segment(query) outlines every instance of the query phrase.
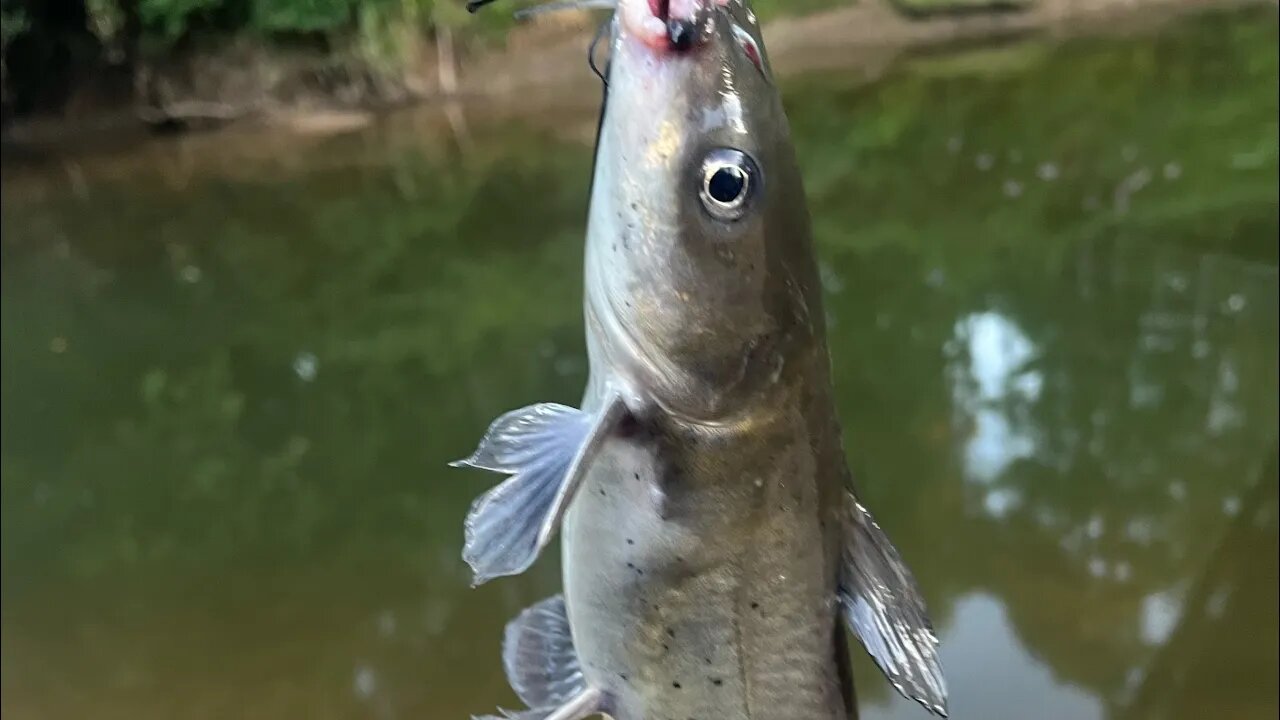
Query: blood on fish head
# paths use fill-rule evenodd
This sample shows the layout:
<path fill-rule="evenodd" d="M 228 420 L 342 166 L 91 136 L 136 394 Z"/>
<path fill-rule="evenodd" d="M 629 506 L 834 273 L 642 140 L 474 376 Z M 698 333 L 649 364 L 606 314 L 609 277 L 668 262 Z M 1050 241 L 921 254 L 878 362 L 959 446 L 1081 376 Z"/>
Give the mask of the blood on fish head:
<path fill-rule="evenodd" d="M 678 52 L 690 50 L 705 40 L 709 16 L 714 7 L 725 5 L 724 0 L 621 0 L 618 8 L 619 16 L 626 29 L 642 42 L 654 49 Z"/>
<path fill-rule="evenodd" d="M 678 405 L 685 414 L 708 420 L 729 415 L 765 388 L 784 379 L 788 361 L 822 332 L 821 303 L 809 235 L 809 220 L 787 122 L 754 16 L 742 0 L 620 0 L 609 66 L 609 92 L 597 152 L 588 245 L 588 303 L 603 326 L 610 352 L 632 356 L 644 383 L 669 407 Z"/>

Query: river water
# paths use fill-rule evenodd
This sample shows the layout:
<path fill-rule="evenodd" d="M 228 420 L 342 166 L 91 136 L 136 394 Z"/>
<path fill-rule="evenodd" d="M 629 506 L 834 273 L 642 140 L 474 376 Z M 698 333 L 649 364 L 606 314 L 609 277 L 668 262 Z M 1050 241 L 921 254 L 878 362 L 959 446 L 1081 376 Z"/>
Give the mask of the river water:
<path fill-rule="evenodd" d="M 576 402 L 584 381 L 580 270 L 593 116 L 475 123 L 461 145 L 420 109 L 334 136 L 282 139 L 227 134 L 158 141 L 127 153 L 6 155 L 3 206 L 3 602 L 0 669 L 4 718 L 460 718 L 516 703 L 502 676 L 498 649 L 504 621 L 559 586 L 554 551 L 526 575 L 471 589 L 459 555 L 466 507 L 494 479 L 447 468 L 500 411 L 535 401 Z M 811 200 L 828 304 L 837 393 L 854 470 L 866 501 L 913 567 L 936 620 L 957 719 L 1274 718 L 1278 711 L 1277 610 L 1277 26 L 1274 7 L 1197 17 L 1148 32 L 1055 43 L 1035 40 L 910 57 L 871 85 L 838 71 L 787 78 L 785 92 Z M 864 719 L 925 717 L 894 695 L 860 652 L 855 668 Z"/>

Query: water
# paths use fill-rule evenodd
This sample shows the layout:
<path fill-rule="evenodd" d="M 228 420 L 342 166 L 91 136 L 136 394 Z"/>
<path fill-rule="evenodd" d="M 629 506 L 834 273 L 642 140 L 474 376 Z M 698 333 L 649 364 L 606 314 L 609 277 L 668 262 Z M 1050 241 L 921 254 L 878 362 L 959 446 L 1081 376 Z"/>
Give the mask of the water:
<path fill-rule="evenodd" d="M 504 621 L 559 586 L 554 552 L 526 575 L 471 590 L 459 554 L 465 508 L 494 479 L 447 469 L 497 412 L 534 401 L 575 402 L 584 380 L 579 270 L 592 115 L 475 125 L 464 154 L 432 122 L 408 115 L 332 139 L 190 138 L 119 154 L 6 161 L 3 210 L 3 606 L 0 661 L 5 718 L 456 718 L 513 704 L 497 655 Z M 1277 711 L 1277 27 L 1273 8 L 1180 22 L 1155 35 L 1007 46 L 910 60 L 870 87 L 835 73 L 787 79 L 788 103 L 812 200 L 828 297 L 839 404 L 862 493 L 915 569 L 940 630 L 956 718 L 1274 718 Z M 865 718 L 923 718 L 860 658 L 855 668 Z"/>

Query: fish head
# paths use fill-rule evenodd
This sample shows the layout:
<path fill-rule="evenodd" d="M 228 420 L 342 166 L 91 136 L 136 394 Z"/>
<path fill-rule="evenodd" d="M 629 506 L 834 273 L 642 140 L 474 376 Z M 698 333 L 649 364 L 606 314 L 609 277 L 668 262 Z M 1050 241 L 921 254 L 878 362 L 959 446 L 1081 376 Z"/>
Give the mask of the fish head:
<path fill-rule="evenodd" d="M 598 140 L 588 235 L 587 264 L 588 320 L 595 325 L 595 349 L 613 364 L 629 367 L 631 377 L 668 410 L 705 421 L 724 420 L 785 381 L 799 354 L 820 349 L 823 321 L 806 204 L 787 122 L 755 17 L 742 0 L 621 0 L 614 18 L 607 95 Z"/>

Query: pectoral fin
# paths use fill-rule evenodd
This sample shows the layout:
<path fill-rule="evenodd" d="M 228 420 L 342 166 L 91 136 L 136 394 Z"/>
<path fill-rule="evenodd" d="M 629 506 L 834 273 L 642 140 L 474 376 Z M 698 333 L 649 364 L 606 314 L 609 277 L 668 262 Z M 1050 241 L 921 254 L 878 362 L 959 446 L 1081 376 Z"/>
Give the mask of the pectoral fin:
<path fill-rule="evenodd" d="M 889 680 L 901 694 L 918 702 L 931 712 L 945 717 L 947 692 L 937 651 L 938 642 L 913 577 L 891 542 L 864 507 L 849 493 L 845 501 L 846 522 L 839 596 L 846 622 Z"/>
<path fill-rule="evenodd" d="M 516 712 L 501 710 L 505 717 L 514 720 L 580 720 L 604 710 L 603 693 L 588 686 L 582 674 L 572 639 L 563 596 L 556 595 L 529 607 L 507 625 L 504 636 L 503 661 L 510 684 L 517 694 L 531 709 Z M 498 720 L 492 716 L 480 720 Z"/>
<path fill-rule="evenodd" d="M 512 476 L 477 499 L 465 521 L 464 559 L 472 567 L 477 585 L 495 577 L 519 574 L 528 568 L 551 539 L 600 444 L 626 412 L 622 399 L 612 396 L 595 415 L 557 404 L 538 404 L 512 411 L 494 421 L 471 457 L 451 464 L 505 473 Z"/>

